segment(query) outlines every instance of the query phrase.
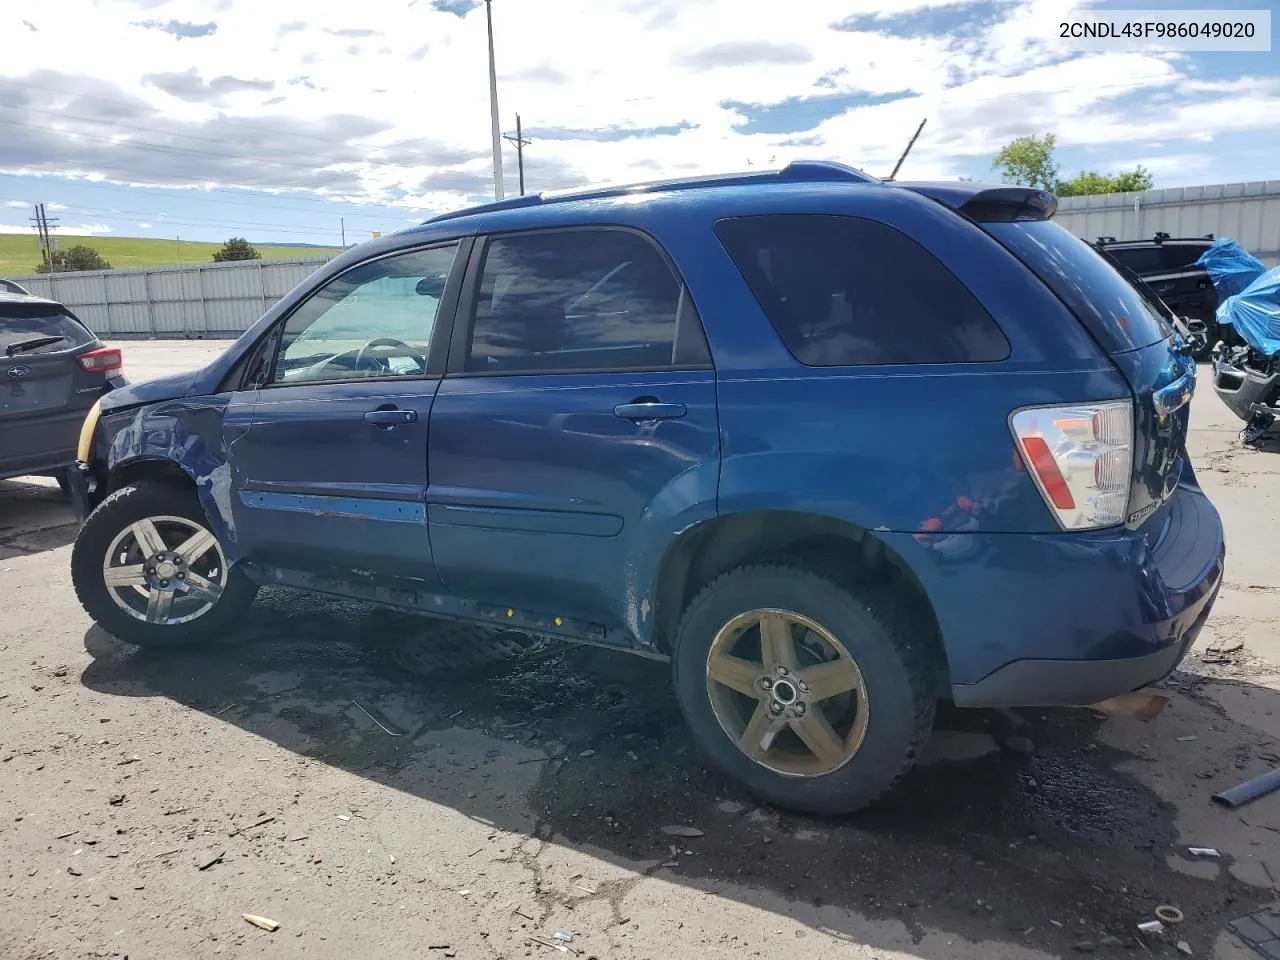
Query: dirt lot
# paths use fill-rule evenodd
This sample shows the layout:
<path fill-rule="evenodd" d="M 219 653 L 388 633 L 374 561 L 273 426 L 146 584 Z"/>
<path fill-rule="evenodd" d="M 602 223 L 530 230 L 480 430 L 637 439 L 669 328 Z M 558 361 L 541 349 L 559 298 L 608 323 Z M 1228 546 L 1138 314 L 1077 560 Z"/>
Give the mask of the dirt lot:
<path fill-rule="evenodd" d="M 516 958 L 560 955 L 605 958 L 1011 958 L 1077 955 L 1178 956 L 1173 944 L 1133 936 L 1158 904 L 1177 904 L 1187 917 L 1175 934 L 1198 956 L 1255 957 L 1223 929 L 1225 922 L 1275 900 L 1280 871 L 1280 793 L 1233 813 L 1210 804 L 1212 793 L 1280 762 L 1280 641 L 1276 602 L 1280 453 L 1241 450 L 1232 418 L 1202 382 L 1191 443 L 1202 479 L 1225 516 L 1229 540 L 1228 584 L 1197 650 L 1165 687 L 1172 700 L 1155 722 L 1104 718 L 1092 711 L 943 712 L 927 759 L 880 808 L 833 822 L 768 810 L 704 767 L 681 724 L 662 664 L 575 648 L 545 645 L 483 669 L 447 668 L 424 676 L 403 670 L 391 651 L 440 629 L 428 621 L 359 605 L 264 591 L 245 630 L 212 649 L 147 654 L 124 646 L 90 625 L 71 593 L 67 568 L 74 523 L 48 482 L 0 481 L 0 716 L 0 957 Z M 215 344 L 125 344 L 128 373 L 140 378 L 200 363 Z M 704 836 L 674 839 L 661 830 L 674 825 L 699 827 Z M 1188 845 L 1218 847 L 1221 861 L 1192 859 Z M 244 912 L 278 920 L 274 934 L 248 925 Z M 1206 657 L 1211 645 L 1241 641 L 1241 651 Z"/>

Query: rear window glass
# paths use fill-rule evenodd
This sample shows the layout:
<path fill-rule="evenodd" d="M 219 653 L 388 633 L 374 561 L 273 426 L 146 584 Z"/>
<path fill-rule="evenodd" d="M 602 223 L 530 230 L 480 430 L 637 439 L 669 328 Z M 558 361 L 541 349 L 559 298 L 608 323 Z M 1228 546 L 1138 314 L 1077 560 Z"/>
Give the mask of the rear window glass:
<path fill-rule="evenodd" d="M 862 218 L 827 215 L 771 215 L 722 220 L 716 226 L 717 234 L 785 345 L 800 362 L 809 366 L 831 366 L 992 362 L 1007 358 L 1010 348 L 1001 330 L 971 292 L 929 252 L 897 229 Z"/>
<path fill-rule="evenodd" d="M 1131 270 L 1140 275 L 1158 274 L 1166 268 L 1161 249 L 1154 246 L 1142 246 L 1140 247 L 1122 247 L 1108 248 L 1108 253 Z"/>
<path fill-rule="evenodd" d="M 27 355 L 63 351 L 91 343 L 94 339 L 93 335 L 75 319 L 64 314 L 37 316 L 14 316 L 18 313 L 31 313 L 31 310 L 0 302 L 0 359 L 15 345 L 41 338 L 57 336 L 63 339 L 47 345 L 19 351 Z"/>
<path fill-rule="evenodd" d="M 1014 254 L 1058 296 L 1086 326 L 1102 346 L 1112 354 L 1146 346 L 1163 340 L 1171 331 L 1159 315 L 1127 280 L 1089 245 L 1052 221 L 1022 221 L 1010 223 L 987 223 L 984 228 Z"/>
<path fill-rule="evenodd" d="M 1193 268 L 1200 255 L 1208 248 L 1208 244 L 1182 243 L 1167 243 L 1161 246 L 1165 268 L 1171 271 L 1181 271 Z"/>

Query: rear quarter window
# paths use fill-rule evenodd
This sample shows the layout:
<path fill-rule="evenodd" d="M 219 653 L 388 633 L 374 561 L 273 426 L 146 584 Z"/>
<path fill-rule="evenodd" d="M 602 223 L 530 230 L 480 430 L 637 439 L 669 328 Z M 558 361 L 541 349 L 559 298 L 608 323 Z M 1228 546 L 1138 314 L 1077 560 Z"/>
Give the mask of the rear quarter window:
<path fill-rule="evenodd" d="M 768 215 L 721 220 L 716 226 L 718 236 L 784 344 L 798 361 L 808 366 L 834 366 L 995 362 L 1006 359 L 1011 351 L 1003 333 L 975 296 L 934 256 L 905 234 L 885 224 L 855 217 L 828 215 Z"/>
<path fill-rule="evenodd" d="M 1156 311 L 1133 286 L 1092 247 L 1052 221 L 1015 221 L 983 224 L 984 228 L 1024 264 L 1060 298 L 1108 352 L 1117 353 L 1148 346 L 1164 339 L 1172 332 Z M 1118 257 L 1118 251 L 1112 250 L 1111 254 Z"/>
<path fill-rule="evenodd" d="M 0 355 L 16 344 L 42 337 L 55 336 L 64 338 L 54 343 L 28 351 L 24 351 L 27 355 L 58 352 L 76 348 L 92 343 L 95 339 L 94 335 L 78 321 L 53 305 L 16 302 L 0 302 Z"/>

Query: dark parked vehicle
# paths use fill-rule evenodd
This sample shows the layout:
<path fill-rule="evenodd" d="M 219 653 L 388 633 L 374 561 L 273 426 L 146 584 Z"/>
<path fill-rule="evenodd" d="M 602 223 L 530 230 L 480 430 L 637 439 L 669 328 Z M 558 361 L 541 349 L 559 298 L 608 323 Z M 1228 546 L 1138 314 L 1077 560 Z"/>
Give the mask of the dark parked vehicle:
<path fill-rule="evenodd" d="M 1165 233 L 1157 233 L 1151 240 L 1118 241 L 1110 237 L 1098 238 L 1096 245 L 1144 280 L 1159 298 L 1163 300 L 1176 315 L 1204 323 L 1208 345 L 1197 354 L 1202 358 L 1207 357 L 1209 348 L 1222 339 L 1235 340 L 1234 331 L 1220 329 L 1215 317 L 1219 299 L 1208 272 L 1197 264 L 1197 260 L 1214 242 L 1213 234 L 1197 238 L 1174 238 Z"/>
<path fill-rule="evenodd" d="M 0 478 L 44 474 L 56 476 L 65 490 L 67 469 L 74 463 L 80 429 L 90 408 L 106 392 L 124 385 L 120 350 L 106 346 L 64 306 L 53 301 L 0 289 Z"/>
<path fill-rule="evenodd" d="M 0 293 L 8 293 L 24 295 L 30 296 L 29 291 L 15 281 L 0 277 Z"/>
<path fill-rule="evenodd" d="M 345 252 L 298 286 L 209 367 L 112 392 L 88 420 L 73 492 L 85 521 L 71 557 L 74 585 L 89 615 L 122 640 L 156 646 L 207 640 L 229 630 L 263 584 L 281 584 L 509 630 L 594 644 L 672 661 L 675 692 L 697 740 L 716 764 L 768 801 L 816 812 L 852 811 L 879 796 L 906 771 L 929 734 L 937 700 L 972 706 L 1090 704 L 1162 678 L 1177 665 L 1207 619 L 1223 577 L 1224 540 L 1218 514 L 1200 488 L 1184 447 L 1196 369 L 1163 317 L 1094 249 L 1051 222 L 1057 200 L 1032 188 L 883 182 L 839 164 L 795 163 L 784 170 L 506 201 L 458 212 Z"/>

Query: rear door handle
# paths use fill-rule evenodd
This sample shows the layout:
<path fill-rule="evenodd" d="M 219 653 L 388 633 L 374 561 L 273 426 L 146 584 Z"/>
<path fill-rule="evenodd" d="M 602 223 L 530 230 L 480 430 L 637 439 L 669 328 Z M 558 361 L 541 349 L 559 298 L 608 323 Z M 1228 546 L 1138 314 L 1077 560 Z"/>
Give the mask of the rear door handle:
<path fill-rule="evenodd" d="M 615 406 L 614 415 L 620 418 L 635 421 L 647 421 L 682 418 L 686 415 L 687 409 L 684 404 L 650 401 L 622 404 Z"/>
<path fill-rule="evenodd" d="M 377 409 L 364 414 L 363 421 L 377 426 L 388 427 L 415 422 L 417 418 L 417 411 L 410 409 Z"/>

